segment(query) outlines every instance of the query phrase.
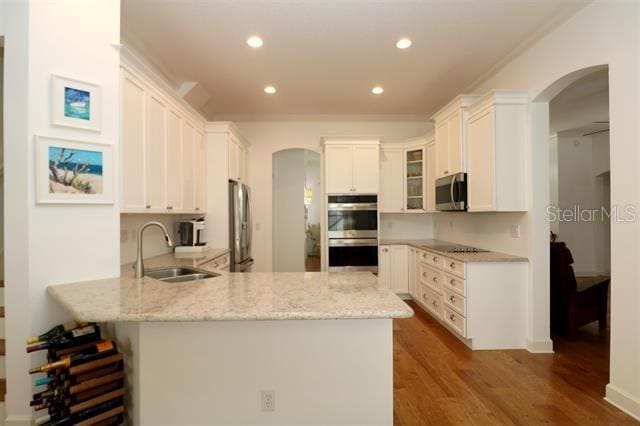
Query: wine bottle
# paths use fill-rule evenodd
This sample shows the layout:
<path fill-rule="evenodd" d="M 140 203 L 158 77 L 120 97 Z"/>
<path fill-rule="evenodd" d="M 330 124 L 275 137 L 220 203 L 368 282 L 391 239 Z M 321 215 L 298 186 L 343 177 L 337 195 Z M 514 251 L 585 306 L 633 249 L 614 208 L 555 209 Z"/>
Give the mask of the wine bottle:
<path fill-rule="evenodd" d="M 70 379 L 61 384 L 52 388 L 34 395 L 30 405 L 34 406 L 53 401 L 81 393 L 85 393 L 89 390 L 103 386 L 106 384 L 119 383 L 124 379 L 124 371 L 120 370 L 113 373 L 93 378 L 89 380 L 75 384 L 71 383 Z"/>
<path fill-rule="evenodd" d="M 72 415 L 69 409 L 61 410 L 60 412 L 43 416 L 36 419 L 34 423 L 37 425 L 56 426 L 69 425 L 79 421 L 85 420 L 112 409 L 122 407 L 122 402 L 120 397 L 94 406 L 73 414 Z M 124 411 L 123 408 L 120 412 Z"/>
<path fill-rule="evenodd" d="M 58 349 L 87 342 L 101 338 L 100 337 L 100 331 L 98 325 L 88 325 L 83 327 L 74 329 L 60 334 L 44 342 L 27 347 L 26 351 L 29 353 L 44 349 Z"/>
<path fill-rule="evenodd" d="M 86 363 L 106 356 L 116 352 L 115 346 L 112 341 L 101 341 L 92 346 L 92 347 L 81 352 L 76 353 L 63 357 L 61 360 L 48 363 L 41 366 L 32 368 L 29 370 L 29 374 L 33 374 L 42 372 L 46 373 L 54 369 L 63 368 L 68 368 L 77 365 Z"/>
<path fill-rule="evenodd" d="M 101 396 L 102 395 L 121 388 L 123 387 L 123 380 L 117 380 L 84 391 L 72 394 L 67 390 L 49 398 L 45 398 L 37 401 L 31 401 L 30 405 L 33 406 L 35 411 L 39 411 L 44 409 L 48 409 L 49 413 L 55 413 L 62 408 L 67 408 L 84 401 Z"/>
<path fill-rule="evenodd" d="M 26 343 L 29 345 L 39 342 L 46 341 L 51 339 L 58 335 L 71 330 L 77 328 L 86 323 L 79 323 L 75 321 L 71 321 L 66 323 L 58 325 L 53 328 L 47 332 L 38 336 L 34 336 L 27 338 Z"/>
<path fill-rule="evenodd" d="M 35 380 L 35 386 L 41 386 L 50 384 L 56 378 L 53 376 L 49 376 L 45 377 L 39 378 Z"/>

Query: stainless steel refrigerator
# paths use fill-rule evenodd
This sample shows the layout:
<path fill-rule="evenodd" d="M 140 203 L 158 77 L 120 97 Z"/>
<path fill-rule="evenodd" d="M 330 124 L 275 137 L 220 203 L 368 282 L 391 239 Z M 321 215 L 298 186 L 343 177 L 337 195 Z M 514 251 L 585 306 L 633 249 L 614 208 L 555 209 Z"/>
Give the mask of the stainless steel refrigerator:
<path fill-rule="evenodd" d="M 229 232 L 231 256 L 230 268 L 231 272 L 249 272 L 254 261 L 251 254 L 252 232 L 251 207 L 250 189 L 247 185 L 229 180 Z"/>

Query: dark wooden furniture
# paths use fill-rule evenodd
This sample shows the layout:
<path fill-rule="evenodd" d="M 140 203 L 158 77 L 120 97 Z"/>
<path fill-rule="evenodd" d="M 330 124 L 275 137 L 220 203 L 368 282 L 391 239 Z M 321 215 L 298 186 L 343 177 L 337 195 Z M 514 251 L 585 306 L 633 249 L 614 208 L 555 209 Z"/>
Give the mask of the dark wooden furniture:
<path fill-rule="evenodd" d="M 610 276 L 576 277 L 572 266 L 574 262 L 570 251 L 564 242 L 552 242 L 550 246 L 550 279 L 551 313 L 551 331 L 555 334 L 564 334 L 575 335 L 578 328 L 594 321 L 599 321 L 600 329 L 607 329 L 607 313 Z"/>

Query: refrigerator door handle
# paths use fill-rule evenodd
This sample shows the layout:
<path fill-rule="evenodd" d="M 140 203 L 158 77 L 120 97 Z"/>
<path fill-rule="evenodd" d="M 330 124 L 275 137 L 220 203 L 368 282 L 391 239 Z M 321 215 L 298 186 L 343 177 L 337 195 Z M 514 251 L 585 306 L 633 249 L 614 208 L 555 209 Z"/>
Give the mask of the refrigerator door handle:
<path fill-rule="evenodd" d="M 248 222 L 247 227 L 248 227 L 247 234 L 247 246 L 248 256 L 251 257 L 251 252 L 253 232 L 253 221 L 251 201 L 251 196 L 249 188 L 247 186 L 246 190 L 247 196 L 246 202 L 247 206 L 247 218 Z"/>

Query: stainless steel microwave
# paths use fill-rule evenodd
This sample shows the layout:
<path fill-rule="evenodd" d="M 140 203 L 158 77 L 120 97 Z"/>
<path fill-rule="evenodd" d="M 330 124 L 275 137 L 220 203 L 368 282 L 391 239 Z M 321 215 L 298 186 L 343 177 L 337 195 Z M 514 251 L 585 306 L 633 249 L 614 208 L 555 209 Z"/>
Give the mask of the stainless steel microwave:
<path fill-rule="evenodd" d="M 436 180 L 435 196 L 436 210 L 441 211 L 466 211 L 467 207 L 467 177 L 466 173 L 460 173 L 443 177 Z"/>

